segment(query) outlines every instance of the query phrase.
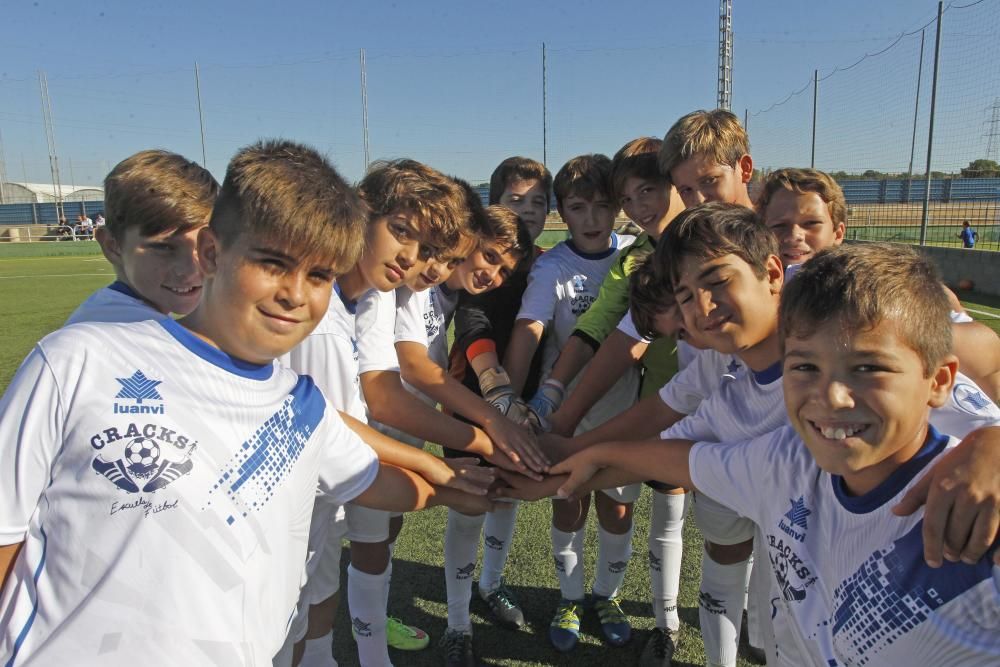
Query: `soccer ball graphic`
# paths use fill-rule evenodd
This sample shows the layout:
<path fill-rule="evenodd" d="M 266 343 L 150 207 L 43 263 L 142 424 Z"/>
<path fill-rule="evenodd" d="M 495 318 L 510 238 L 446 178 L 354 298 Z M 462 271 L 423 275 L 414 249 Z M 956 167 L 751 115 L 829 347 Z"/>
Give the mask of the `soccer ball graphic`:
<path fill-rule="evenodd" d="M 140 478 L 148 477 L 155 471 L 160 455 L 159 445 L 152 439 L 144 437 L 137 437 L 127 444 L 124 451 L 124 455 L 129 473 Z"/>

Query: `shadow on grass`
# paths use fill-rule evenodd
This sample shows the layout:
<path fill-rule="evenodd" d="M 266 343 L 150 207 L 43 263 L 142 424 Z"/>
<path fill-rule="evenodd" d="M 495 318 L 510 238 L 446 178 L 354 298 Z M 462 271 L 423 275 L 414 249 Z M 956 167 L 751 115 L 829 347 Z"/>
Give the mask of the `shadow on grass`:
<path fill-rule="evenodd" d="M 527 626 L 517 631 L 505 629 L 491 623 L 487 605 L 481 600 L 474 584 L 471 608 L 476 650 L 483 665 L 596 665 L 614 660 L 629 665 L 637 663 L 649 630 L 636 630 L 630 643 L 618 649 L 604 644 L 597 615 L 589 610 L 582 622 L 580 644 L 569 654 L 560 654 L 548 643 L 548 623 L 560 597 L 558 588 L 510 586 L 523 609 Z M 396 666 L 442 665 L 444 657 L 437 644 L 447 627 L 447 607 L 443 568 L 410 561 L 397 559 L 393 565 L 389 613 L 427 632 L 431 637 L 431 645 L 421 652 L 389 651 Z M 349 549 L 345 549 L 342 574 L 342 600 L 336 623 L 334 655 L 342 666 L 357 665 L 356 647 L 350 637 L 346 590 L 346 565 L 349 561 Z M 649 605 L 626 599 L 621 605 L 629 617 L 649 617 Z M 681 608 L 682 621 L 697 627 L 698 609 Z M 691 663 L 673 662 L 682 666 Z"/>

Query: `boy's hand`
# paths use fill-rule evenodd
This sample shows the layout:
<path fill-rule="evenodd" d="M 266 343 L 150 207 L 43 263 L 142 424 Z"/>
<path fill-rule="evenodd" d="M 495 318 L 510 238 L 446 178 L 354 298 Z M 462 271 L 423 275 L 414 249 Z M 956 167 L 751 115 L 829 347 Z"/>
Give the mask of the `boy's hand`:
<path fill-rule="evenodd" d="M 428 481 L 441 486 L 445 486 L 475 495 L 485 495 L 495 480 L 495 468 L 479 465 L 479 459 L 473 457 L 452 458 L 439 459 L 450 472 L 450 476 L 446 473 L 442 474 L 439 479 L 428 479 Z"/>
<path fill-rule="evenodd" d="M 958 445 L 937 460 L 930 469 L 905 495 L 892 511 L 898 516 L 908 516 L 926 503 L 923 524 L 924 558 L 930 567 L 940 567 L 944 558 L 952 562 L 976 563 L 996 543 L 1000 529 L 1000 443 L 1000 427 L 978 429 L 970 434 Z M 995 564 L 1000 565 L 1000 548 L 993 557 Z"/>
<path fill-rule="evenodd" d="M 486 401 L 492 405 L 495 409 L 514 423 L 522 423 L 526 420 L 527 407 L 524 403 L 515 393 L 511 385 L 510 378 L 502 368 L 488 368 L 478 375 L 481 394 Z"/>
<path fill-rule="evenodd" d="M 507 471 L 498 471 L 497 477 L 498 479 L 491 496 L 500 499 L 512 499 L 528 501 L 534 501 L 555 496 L 559 486 L 565 478 L 548 476 L 541 479 L 535 480 L 519 474 Z"/>
<path fill-rule="evenodd" d="M 533 428 L 540 432 L 547 432 L 552 429 L 548 419 L 561 405 L 565 397 L 565 387 L 563 383 L 553 378 L 548 378 L 539 388 L 535 395 L 528 403 L 528 418 Z"/>
<path fill-rule="evenodd" d="M 580 451 L 580 447 L 578 446 L 573 438 L 568 438 L 552 433 L 538 434 L 539 444 L 550 460 L 556 462 L 561 461 Z"/>
<path fill-rule="evenodd" d="M 578 488 L 587 482 L 600 470 L 605 467 L 598 462 L 594 449 L 587 449 L 575 454 L 555 465 L 550 470 L 551 475 L 569 475 L 558 488 L 557 497 L 563 499 L 573 499 Z"/>
<path fill-rule="evenodd" d="M 476 515 L 492 511 L 495 507 L 495 501 L 484 495 L 474 495 L 446 487 L 438 489 L 432 504 L 437 505 L 444 505 L 465 514 Z"/>
<path fill-rule="evenodd" d="M 538 445 L 535 435 L 527 429 L 512 422 L 508 418 L 499 417 L 484 424 L 483 428 L 497 447 L 513 460 L 521 462 L 532 470 L 539 472 L 546 470 L 550 462 Z"/>

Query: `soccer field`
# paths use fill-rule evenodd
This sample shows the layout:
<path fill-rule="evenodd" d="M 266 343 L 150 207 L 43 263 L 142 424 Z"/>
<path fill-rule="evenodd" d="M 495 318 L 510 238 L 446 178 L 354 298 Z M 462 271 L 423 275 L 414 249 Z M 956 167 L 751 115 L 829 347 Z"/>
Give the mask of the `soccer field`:
<path fill-rule="evenodd" d="M 636 505 L 634 551 L 622 593 L 624 610 L 631 616 L 636 633 L 631 644 L 618 650 L 604 646 L 595 615 L 588 615 L 584 620 L 580 646 L 565 657 L 550 648 L 547 638 L 547 625 L 559 597 L 549 541 L 550 510 L 547 501 L 522 506 L 507 571 L 507 580 L 521 602 L 528 620 L 527 628 L 517 632 L 500 629 L 489 622 L 484 604 L 474 595 L 473 618 L 477 649 L 486 665 L 593 665 L 616 660 L 626 665 L 636 663 L 652 621 L 649 599 L 646 537 L 649 520 L 649 489 Z M 113 279 L 113 272 L 100 254 L 75 256 L 0 258 L 0 307 L 6 315 L 0 323 L 0 388 L 5 388 L 25 355 L 39 338 L 60 326 L 79 301 Z M 446 627 L 446 605 L 441 553 L 446 511 L 439 508 L 408 516 L 396 550 L 389 612 L 429 632 L 435 643 Z M 698 583 L 701 551 L 700 537 L 691 520 L 685 527 L 685 552 L 679 608 L 684 636 L 674 664 L 703 665 L 704 657 L 698 630 Z M 356 665 L 356 655 L 350 637 L 345 594 L 341 607 L 334 653 L 341 665 Z M 975 295 L 965 303 L 974 317 L 1000 331 L 1000 299 Z M 392 653 L 396 665 L 439 665 L 443 660 L 435 644 L 420 653 Z M 597 548 L 596 533 L 591 522 L 587 537 L 587 571 L 592 574 Z M 741 658 L 740 665 L 750 665 Z"/>

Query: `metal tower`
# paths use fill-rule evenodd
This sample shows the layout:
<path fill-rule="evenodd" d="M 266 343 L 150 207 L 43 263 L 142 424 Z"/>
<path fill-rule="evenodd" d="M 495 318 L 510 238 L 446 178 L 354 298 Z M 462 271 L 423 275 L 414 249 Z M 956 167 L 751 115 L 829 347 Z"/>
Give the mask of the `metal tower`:
<path fill-rule="evenodd" d="M 991 160 L 1000 161 L 1000 97 L 994 99 L 995 101 L 991 108 L 992 112 L 991 118 L 988 122 L 989 128 L 986 134 L 987 139 L 986 158 Z"/>
<path fill-rule="evenodd" d="M 720 0 L 719 37 L 719 62 L 717 107 L 726 110 L 731 110 L 732 92 L 733 50 L 732 15 L 732 0 Z"/>

